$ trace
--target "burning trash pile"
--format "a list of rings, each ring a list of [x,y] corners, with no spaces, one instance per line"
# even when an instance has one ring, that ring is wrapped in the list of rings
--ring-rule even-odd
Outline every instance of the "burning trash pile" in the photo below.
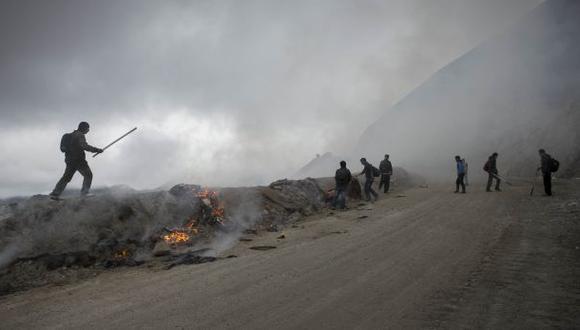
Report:
[[[275,231],[323,208],[325,192],[315,179],[300,180],[279,180],[266,187],[222,188],[216,191],[196,185],[180,184],[173,187],[168,191],[144,192],[129,192],[121,194],[103,193],[89,199],[70,198],[57,203],[44,196],[35,196],[3,207],[0,222],[0,294],[60,281],[64,273],[94,273],[111,267],[132,266],[153,262],[172,266],[215,261],[220,251],[224,251],[236,243],[244,231]]]

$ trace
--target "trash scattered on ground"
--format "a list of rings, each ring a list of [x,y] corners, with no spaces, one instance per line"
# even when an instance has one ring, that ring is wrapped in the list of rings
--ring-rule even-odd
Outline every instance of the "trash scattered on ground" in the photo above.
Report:
[[[349,232],[346,230],[340,230],[342,231],[337,231],[329,232],[332,234],[344,234]]]
[[[274,249],[276,249],[276,247],[274,246],[253,246],[249,248],[253,250],[264,251]]]
[[[267,231],[270,232],[278,232],[279,230],[277,225],[273,224],[271,226],[267,228]]]
[[[247,229],[242,232],[245,234],[249,234],[256,235],[258,234],[257,230],[253,229]]]
[[[287,237],[285,235],[281,235],[276,238],[278,239],[284,239]]]
[[[216,261],[217,259],[216,257],[208,256],[201,256],[195,251],[187,253],[179,255],[172,258],[174,260],[164,269],[169,270],[176,266],[181,265],[199,264]]]

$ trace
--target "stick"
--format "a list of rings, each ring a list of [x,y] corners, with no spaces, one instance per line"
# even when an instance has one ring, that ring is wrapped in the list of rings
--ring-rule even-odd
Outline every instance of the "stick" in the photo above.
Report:
[[[491,172],[487,172],[491,175],[497,179],[501,179],[499,180],[505,181],[503,182],[510,186],[513,186],[513,184],[497,174]]]
[[[534,191],[535,187],[535,182],[536,182],[539,170],[537,170],[535,174],[535,176],[532,181],[532,185],[530,193],[530,196],[533,196]]]
[[[137,127],[135,127],[123,135],[112,142],[110,143],[102,149],[103,151],[103,152],[114,144],[121,140],[122,139],[136,130],[137,130]],[[95,153],[97,154],[93,155],[93,158],[100,154],[101,153]]]

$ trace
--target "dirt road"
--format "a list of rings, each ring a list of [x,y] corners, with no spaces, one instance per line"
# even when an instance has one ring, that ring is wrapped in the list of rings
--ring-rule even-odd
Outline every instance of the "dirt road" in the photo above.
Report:
[[[332,212],[308,219],[295,228],[256,237],[225,253],[239,256],[209,264],[176,267],[167,271],[146,268],[120,269],[74,285],[38,289],[0,298],[0,329],[34,328],[230,328],[264,329],[307,328],[377,328],[515,328],[576,327],[580,321],[580,180],[560,182],[555,187],[556,197],[529,196],[529,186],[511,187],[500,193],[486,193],[475,187],[467,194],[454,194],[443,188],[414,189],[382,199],[377,203],[357,207],[345,212]],[[249,250],[252,245],[274,245],[276,249],[265,251]]]

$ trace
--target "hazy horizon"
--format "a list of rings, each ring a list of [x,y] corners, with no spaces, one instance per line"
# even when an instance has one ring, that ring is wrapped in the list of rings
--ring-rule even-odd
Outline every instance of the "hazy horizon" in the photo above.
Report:
[[[82,2],[68,1],[2,1],[0,39],[4,48],[0,58],[0,197],[48,193],[62,174],[64,167],[63,156],[58,147],[61,135],[74,130],[80,121],[88,121],[92,126],[86,140],[99,148],[135,126],[140,127],[134,134],[98,157],[88,159],[94,174],[93,187],[127,185],[141,190],[181,182],[220,186],[258,185],[291,175],[320,153],[349,154],[366,128],[382,116],[385,111],[435,72],[488,38],[504,30],[536,6],[540,1],[422,1],[325,1],[300,1],[195,1],[191,2],[117,1]],[[71,189],[80,185],[81,177],[78,173],[70,184]]]

